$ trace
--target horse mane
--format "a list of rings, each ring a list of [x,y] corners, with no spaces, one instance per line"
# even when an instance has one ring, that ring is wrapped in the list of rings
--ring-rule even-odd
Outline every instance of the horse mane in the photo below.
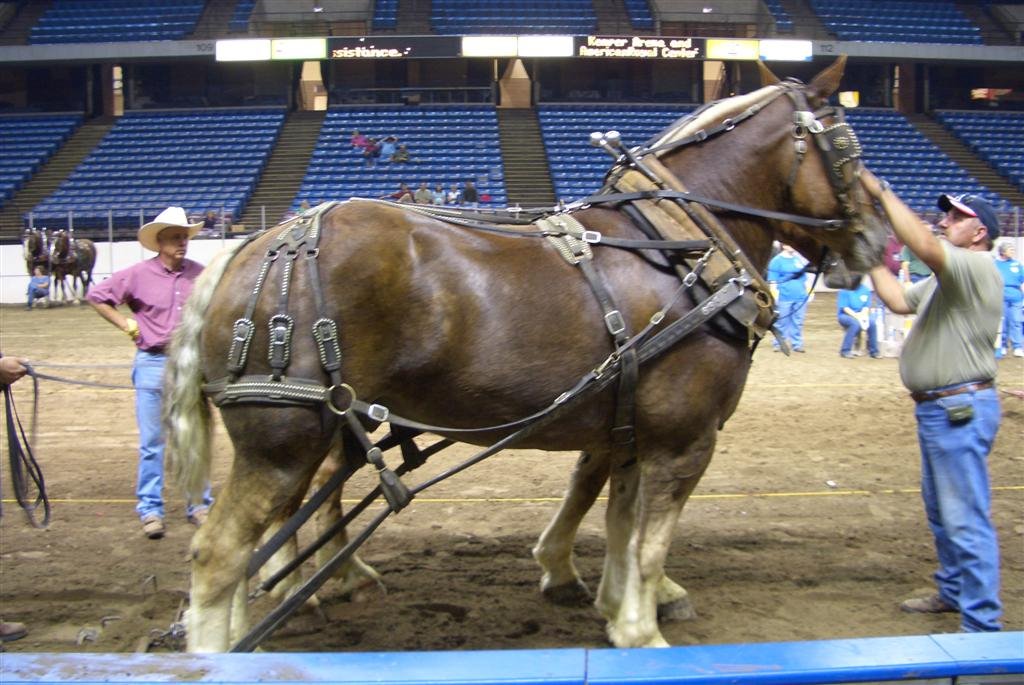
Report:
[[[778,85],[773,84],[748,93],[716,101],[692,114],[678,120],[648,143],[648,147],[658,147],[689,136],[700,130],[705,129],[726,119],[741,113],[753,106],[761,106],[772,100],[782,92],[782,88]]]

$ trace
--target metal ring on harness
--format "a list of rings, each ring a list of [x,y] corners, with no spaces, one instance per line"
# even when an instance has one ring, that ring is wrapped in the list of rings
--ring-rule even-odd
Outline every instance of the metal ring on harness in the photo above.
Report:
[[[344,416],[351,408],[356,399],[356,394],[353,388],[346,383],[334,384],[327,390],[325,403],[329,410],[339,416]],[[349,396],[344,408],[340,408],[336,402],[334,395],[336,390],[344,390]]]

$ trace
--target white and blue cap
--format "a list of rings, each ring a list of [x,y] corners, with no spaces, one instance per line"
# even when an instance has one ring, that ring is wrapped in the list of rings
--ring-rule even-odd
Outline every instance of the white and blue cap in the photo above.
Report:
[[[1001,234],[998,218],[994,209],[985,199],[977,195],[967,194],[953,195],[943,194],[939,196],[937,204],[940,209],[947,212],[954,208],[967,215],[978,218],[986,227],[990,240],[995,241]]]

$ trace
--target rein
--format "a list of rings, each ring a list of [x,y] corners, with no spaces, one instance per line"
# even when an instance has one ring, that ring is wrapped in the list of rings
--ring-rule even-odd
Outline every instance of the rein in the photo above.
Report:
[[[45,528],[50,524],[51,510],[42,470],[35,458],[31,445],[36,436],[36,422],[38,410],[38,382],[37,375],[31,366],[26,365],[27,373],[33,380],[33,394],[31,432],[31,441],[26,435],[16,408],[13,392],[11,385],[0,385],[4,397],[5,421],[8,443],[8,452],[12,487],[18,505],[25,513],[30,524],[36,528]],[[36,513],[41,506],[43,514],[42,522],[38,520]],[[29,493],[34,488],[35,496]]]

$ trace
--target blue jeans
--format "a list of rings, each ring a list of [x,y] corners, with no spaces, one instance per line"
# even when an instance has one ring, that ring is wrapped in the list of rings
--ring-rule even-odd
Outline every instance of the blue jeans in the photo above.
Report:
[[[1003,336],[1000,347],[1004,348],[1009,352],[1011,348],[1016,349],[1024,349],[1024,333],[1022,333],[1022,327],[1024,320],[1024,305],[1021,301],[1013,302],[1004,300],[1003,315]]]
[[[783,339],[787,340],[794,350],[804,350],[803,331],[807,300],[802,298],[798,300],[784,301],[777,301],[778,318],[776,324]],[[779,346],[773,343],[776,348]]]
[[[36,299],[44,299],[48,297],[49,293],[48,289],[29,287],[27,293],[27,305],[30,309]]]
[[[861,330],[860,323],[857,319],[844,312],[838,312],[838,321],[844,328],[844,335],[841,347],[840,353],[844,355],[850,354],[855,340],[858,334]],[[870,317],[867,332],[867,342],[869,354],[876,357],[879,353],[877,338],[877,329],[876,322],[874,317]]]
[[[934,576],[939,594],[946,603],[960,610],[962,629],[972,632],[1000,630],[1002,609],[999,597],[999,552],[996,534],[990,515],[991,502],[987,466],[987,458],[999,428],[1000,404],[995,388],[918,403],[916,409],[919,441],[922,455],[922,495],[928,522],[934,536],[939,566]],[[973,407],[973,417],[955,423],[947,413],[947,409]]]
[[[164,504],[162,496],[164,443],[161,412],[162,406],[163,374],[167,355],[138,350],[135,357],[132,372],[132,382],[136,391],[136,415],[140,438],[136,495],[138,500],[136,510],[140,517],[154,514],[162,518],[164,514]],[[187,513],[190,517],[195,511],[209,506],[212,502],[209,485],[206,486],[201,503],[188,502]]]

